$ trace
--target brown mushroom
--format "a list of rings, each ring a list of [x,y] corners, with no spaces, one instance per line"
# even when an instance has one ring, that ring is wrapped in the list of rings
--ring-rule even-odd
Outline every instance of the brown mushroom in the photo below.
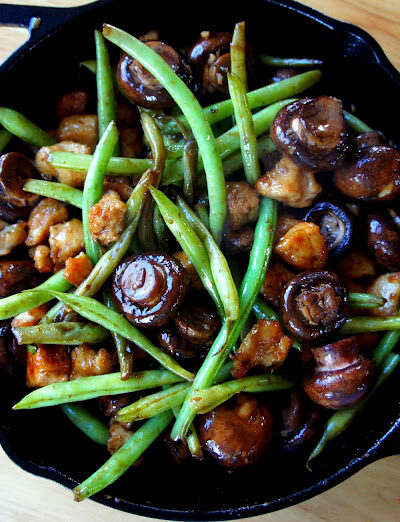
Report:
[[[390,270],[396,271],[400,270],[400,226],[397,222],[392,213],[389,211],[380,213],[377,212],[371,213],[367,216],[367,243],[369,248],[373,253],[376,261],[385,267]]]
[[[389,146],[372,146],[363,148],[355,153],[354,157],[348,160],[335,170],[334,177],[334,184],[346,197],[369,201],[384,201],[394,199],[400,192],[400,152]]]
[[[296,451],[304,444],[313,439],[320,429],[320,414],[316,406],[310,401],[295,391],[290,391],[287,406],[281,412],[281,429],[280,434],[283,444],[284,451]]]
[[[250,252],[253,243],[254,237],[254,227],[248,225],[238,230],[233,230],[229,227],[224,231],[223,242],[222,246],[223,250],[226,255],[230,256],[238,254],[245,252]]]
[[[185,304],[173,320],[177,332],[182,338],[195,345],[211,345],[214,339],[220,325],[220,321],[217,313],[212,308],[210,309],[198,304],[190,303],[185,303]]]
[[[39,275],[30,261],[18,261],[0,260],[0,298],[3,298],[29,288],[36,286],[39,282],[38,277]]]
[[[180,440],[176,441],[172,440],[169,433],[164,433],[164,441],[168,450],[169,455],[176,464],[181,465],[185,463],[190,457],[190,453],[187,444],[185,440]]]
[[[225,403],[206,414],[199,415],[197,424],[200,443],[203,449],[211,456],[227,468],[232,470],[252,464],[261,458],[270,444],[273,433],[272,415],[268,407],[249,394],[241,393],[229,402]]]
[[[175,316],[181,306],[188,287],[188,279],[184,269],[178,260],[167,254],[160,252],[148,252],[125,259],[116,269],[113,284],[114,299],[119,309],[133,324],[143,327],[156,327],[164,325]]]
[[[355,139],[355,145],[358,150],[364,148],[374,146],[387,145],[387,138],[379,131],[370,131],[359,135]]]
[[[99,407],[101,412],[107,417],[112,418],[116,416],[120,409],[121,409],[129,404],[129,395],[125,394],[124,395],[104,396],[99,397]]]
[[[58,118],[62,119],[71,116],[81,114],[85,114],[88,102],[88,93],[85,91],[79,90],[77,91],[72,91],[64,94],[59,97],[57,101],[57,107],[56,111]]]
[[[311,349],[318,366],[306,375],[303,381],[303,387],[306,393],[311,400],[324,407],[337,410],[351,406],[357,403],[365,396],[375,383],[376,369],[372,359],[359,355],[357,344],[353,337],[320,347]]]
[[[150,109],[156,109],[172,107],[175,102],[167,91],[149,71],[136,60],[124,52],[120,59],[117,70],[117,77],[119,86],[121,91],[126,97],[137,105],[143,107]],[[192,78],[191,68],[184,62],[177,52],[170,46],[160,41],[147,41],[146,45],[164,59],[173,70],[185,83],[190,85]]]
[[[178,335],[174,327],[167,325],[159,330],[156,334],[156,339],[157,343],[164,351],[183,364],[188,363],[192,363],[198,359],[199,351],[199,346],[194,345]]]
[[[270,79],[269,83],[277,83],[283,80],[288,79],[298,74],[296,70],[292,68],[279,68],[274,71],[274,72]]]
[[[329,170],[339,165],[343,160],[348,148],[349,138],[346,124],[344,118],[342,104],[339,99],[328,96],[321,96],[315,99],[305,98],[294,102],[282,108],[275,117],[271,130],[271,137],[277,148],[282,154],[290,158],[298,165],[316,171]]]

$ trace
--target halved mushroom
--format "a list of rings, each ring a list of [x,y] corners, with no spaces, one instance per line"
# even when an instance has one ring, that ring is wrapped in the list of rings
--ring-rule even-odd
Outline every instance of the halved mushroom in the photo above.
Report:
[[[335,170],[334,177],[334,183],[337,189],[350,198],[371,201],[384,201],[394,199],[400,192],[400,152],[389,146],[370,146],[362,149],[356,152],[353,158],[348,160]]]
[[[117,70],[117,77],[119,86],[121,91],[126,97],[139,106],[151,109],[156,109],[172,107],[175,102],[164,87],[160,84],[156,78],[136,60],[124,52],[120,59]],[[152,41],[145,42],[147,46],[162,57],[179,77],[189,86],[192,80],[192,75],[190,67],[185,63],[175,49],[161,41]]]
[[[377,262],[390,270],[396,271],[400,270],[400,226],[396,219],[397,213],[394,214],[389,211],[380,213],[376,212],[369,214],[367,218],[367,243],[369,248],[373,253]]]
[[[330,271],[308,271],[296,275],[288,285],[281,299],[281,316],[286,328],[298,338],[311,341],[318,339],[339,329],[344,325],[348,315],[348,292],[338,277]]]
[[[323,407],[338,410],[351,406],[359,402],[368,392],[375,382],[376,370],[374,362],[370,359],[359,355],[357,344],[353,337],[320,347],[311,349],[317,364],[316,368],[306,375],[303,381],[303,388],[310,399]]]
[[[343,114],[342,102],[338,99],[328,96],[321,96],[315,99],[305,98],[294,102],[282,108],[275,117],[271,130],[271,138],[280,152],[291,159],[298,165],[314,171],[329,170],[340,165],[349,147],[349,136]]]

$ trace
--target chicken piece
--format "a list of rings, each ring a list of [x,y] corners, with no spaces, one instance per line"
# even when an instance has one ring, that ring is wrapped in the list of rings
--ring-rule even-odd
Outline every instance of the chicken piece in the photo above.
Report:
[[[0,298],[3,298],[13,294],[18,293],[26,289],[36,286],[39,282],[38,273],[35,269],[31,261],[20,261],[0,260]]]
[[[301,220],[295,218],[291,215],[285,212],[278,214],[276,230],[275,234],[274,243],[276,243],[285,235],[287,231],[295,225],[301,222]]]
[[[88,92],[80,90],[66,93],[60,96],[57,102],[57,109],[56,111],[58,118],[62,119],[71,116],[79,114],[84,114],[86,111],[88,100]]]
[[[233,364],[232,375],[236,378],[244,377],[252,368],[263,367],[272,370],[282,365],[286,358],[293,343],[293,339],[285,335],[279,322],[267,320],[258,320],[247,335],[233,358]]]
[[[252,248],[254,237],[254,229],[249,225],[237,231],[229,230],[225,231],[223,242],[224,251],[225,251],[227,255],[234,255],[243,252],[249,252]]]
[[[65,204],[57,200],[50,198],[43,198],[31,212],[28,221],[28,236],[26,240],[26,246],[35,246],[42,243],[48,239],[50,226],[65,222],[68,218],[68,212]]]
[[[182,265],[185,269],[189,279],[190,284],[193,289],[201,291],[205,289],[198,274],[196,270],[186,254],[182,250],[173,254],[174,257],[179,260]]]
[[[72,370],[70,378],[71,380],[83,377],[108,374],[114,371],[117,365],[115,357],[110,353],[106,349],[102,348],[97,352],[92,348],[85,344],[74,348],[71,353],[71,358]]]
[[[46,245],[37,245],[39,246],[29,248],[29,254],[34,262],[35,268],[41,273],[49,273],[54,271],[54,264],[51,258],[50,246]]]
[[[316,180],[313,172],[300,167],[296,165],[284,155],[275,165],[273,169],[267,172],[262,176],[258,180],[255,187],[258,193],[264,196],[281,202],[291,207],[298,208],[303,208],[311,205],[318,196],[322,192],[322,188]]]
[[[47,303],[32,309],[30,311],[24,312],[18,315],[13,318],[11,324],[12,328],[28,326],[34,326],[38,325],[40,321],[48,311],[48,307]]]
[[[67,259],[77,255],[84,250],[84,239],[82,222],[78,219],[75,218],[62,224],[54,225],[50,227],[49,243],[51,252],[51,258],[56,267],[60,265],[64,266]]]
[[[27,228],[27,223],[22,221],[15,224],[8,224],[7,222],[0,220],[0,256],[4,256],[10,254],[15,247],[21,244],[25,241],[27,234],[26,230]]]
[[[56,133],[56,138],[58,142],[67,141],[88,145],[93,153],[98,142],[98,119],[97,115],[83,114],[85,115],[74,115],[62,119]]]
[[[26,385],[31,388],[42,387],[54,383],[68,381],[71,368],[71,362],[68,353],[68,348],[65,346],[38,345],[36,352],[32,354],[28,351],[27,358]]]
[[[374,261],[365,255],[361,253],[356,251],[351,253],[343,259],[337,263],[335,268],[338,273],[344,277],[349,280],[356,280],[365,277],[376,277],[376,266]]]
[[[65,263],[65,268],[63,276],[66,280],[72,284],[77,287],[88,277],[90,273],[93,268],[93,264],[88,256],[83,252],[82,252],[76,256],[68,258]]]
[[[275,260],[269,265],[266,276],[260,291],[260,295],[268,302],[272,304],[275,308],[279,307],[281,296],[288,282],[294,277],[294,273],[287,268],[278,260]]]
[[[51,153],[56,151],[67,152],[78,154],[91,154],[91,150],[89,146],[84,144],[78,143],[71,141],[63,141],[51,146],[42,147],[36,154],[35,159],[35,165],[44,179],[49,180],[54,177],[60,182],[74,187],[81,188],[83,187],[86,175],[86,172],[80,172],[53,166],[49,163],[49,157]]]
[[[237,182],[230,182],[226,183],[227,213],[231,229],[235,231],[241,229],[243,226],[253,222],[257,219],[259,208],[259,198],[256,191],[245,181],[241,181]]]
[[[318,270],[324,267],[328,259],[328,246],[325,236],[321,234],[320,229],[316,224],[307,222],[301,222],[290,228],[274,247],[274,252],[278,254],[283,260],[299,270]]]
[[[136,158],[141,154],[142,150],[142,141],[140,131],[136,128],[125,128],[120,131],[120,156],[130,158]]]
[[[104,181],[103,188],[104,193],[112,190],[118,193],[122,201],[126,202],[129,198],[133,190],[132,182],[129,177],[121,176],[106,176]]]
[[[394,273],[387,273],[380,276],[371,284],[368,291],[376,296],[386,298],[386,303],[381,307],[368,310],[372,316],[381,317],[394,316],[398,315],[400,298],[400,272],[396,272]]]
[[[100,201],[91,207],[89,211],[89,225],[92,236],[103,246],[108,246],[117,241],[124,227],[125,218],[127,213],[127,206],[120,198],[117,192],[111,191],[106,194],[104,194]]]

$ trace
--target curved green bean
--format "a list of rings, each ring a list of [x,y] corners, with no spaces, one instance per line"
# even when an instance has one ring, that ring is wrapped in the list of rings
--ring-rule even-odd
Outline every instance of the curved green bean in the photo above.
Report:
[[[83,194],[81,190],[72,187],[68,185],[57,182],[33,179],[29,179],[25,182],[24,189],[25,191],[40,195],[42,196],[59,200],[76,207],[82,209],[82,204]]]
[[[352,335],[369,332],[376,332],[390,330],[400,330],[400,317],[365,317],[357,316],[348,319],[340,331],[340,335]]]
[[[158,170],[161,174],[165,168],[166,156],[164,142],[161,133],[157,124],[151,114],[145,111],[141,111],[141,122],[144,135],[151,148],[152,154],[153,169]]]
[[[0,132],[0,151],[1,153],[11,140],[12,138],[12,134],[5,129],[1,129]]]
[[[382,365],[383,361],[388,354],[394,349],[400,340],[400,331],[389,331],[384,335],[379,343],[372,353],[372,356],[378,367]]]
[[[360,134],[373,131],[374,129],[369,126],[353,114],[347,111],[344,111],[344,115],[347,122],[349,126],[355,133]]]
[[[88,437],[94,442],[103,445],[107,445],[109,435],[109,431],[105,425],[93,415],[85,409],[78,405],[72,403],[68,404],[60,405],[63,412],[72,423]]]
[[[245,27],[245,22],[243,21],[236,24],[234,30],[230,47],[231,65],[231,73],[237,77],[242,84],[246,93],[247,90],[247,81],[246,58],[246,50]],[[235,116],[237,121],[238,121],[237,116]]]
[[[384,305],[386,301],[385,299],[374,295],[375,294],[349,292],[349,305],[356,308],[373,308],[380,307]]]
[[[298,58],[282,58],[269,55],[262,54],[260,57],[260,61],[265,65],[273,67],[286,67],[290,68],[303,67],[308,67],[313,66],[322,65],[323,61],[318,59]]]
[[[10,108],[0,107],[0,124],[9,132],[13,135],[16,136],[25,142],[39,148],[41,147],[55,144],[57,141],[46,132],[41,129],[20,113]]]
[[[95,344],[101,342],[109,336],[109,332],[100,326],[95,324],[74,322],[62,322],[64,323],[42,324],[34,326],[30,326],[16,327],[12,329],[15,337],[20,345],[33,344],[47,344],[68,345]]]

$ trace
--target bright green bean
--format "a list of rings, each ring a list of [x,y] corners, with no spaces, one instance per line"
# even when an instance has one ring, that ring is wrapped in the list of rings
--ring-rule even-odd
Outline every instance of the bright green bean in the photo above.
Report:
[[[283,58],[262,54],[260,57],[261,62],[265,65],[273,67],[293,68],[300,67],[308,67],[313,66],[322,65],[323,61],[318,59],[298,58]]]
[[[109,431],[105,425],[89,412],[80,406],[75,404],[65,404],[60,406],[63,412],[73,424],[94,442],[103,445],[107,445],[109,435]]]
[[[25,191],[40,195],[42,196],[59,200],[81,209],[82,207],[82,202],[83,194],[81,190],[72,187],[68,185],[57,182],[54,182],[34,179],[30,179],[25,182],[24,189]]]
[[[11,140],[12,138],[12,134],[10,133],[5,129],[1,129],[0,132],[0,152],[2,152]]]
[[[352,335],[369,332],[376,332],[390,330],[400,330],[400,317],[361,317],[357,316],[348,319],[340,331],[340,335]]]
[[[349,302],[350,306],[357,308],[373,308],[380,307],[384,305],[386,301],[384,298],[378,297],[372,294],[365,293],[361,293],[349,292]]]
[[[163,58],[139,40],[118,28],[105,24],[103,28],[103,35],[138,61],[162,84],[179,106],[186,117],[198,145],[203,162],[206,175],[210,206],[210,226],[214,237],[219,244],[221,240],[226,211],[226,190],[221,159],[218,153],[214,135],[199,103],[185,83],[177,76]]]
[[[247,91],[247,82],[246,59],[246,50],[245,27],[245,22],[243,21],[236,24],[234,30],[230,47],[231,65],[231,73],[237,77],[242,84],[246,93]],[[234,116],[238,122],[237,115]]]
[[[375,130],[369,126],[353,114],[347,111],[344,111],[344,115],[347,122],[350,127],[355,133],[360,134],[368,132]]]
[[[0,110],[0,124],[9,132],[13,135],[16,136],[25,142],[39,148],[41,147],[55,144],[57,141],[46,132],[41,129],[30,121],[20,113],[12,109],[1,107]]]
[[[88,400],[105,395],[106,396],[145,390],[179,382],[182,380],[179,376],[166,370],[150,370],[135,373],[128,379],[124,381],[121,380],[119,372],[110,374],[86,377],[64,382],[58,382],[32,391],[13,407],[14,410],[23,409],[31,409],[57,405],[74,402]]]
[[[114,482],[133,465],[144,452],[152,443],[165,429],[171,421],[173,416],[171,410],[150,419],[138,429],[122,447],[98,470],[81,484],[74,488],[74,497],[76,501],[81,501],[102,490]]]
[[[17,340],[20,345],[31,344],[55,344],[68,345],[95,344],[100,342],[107,338],[109,334],[105,329],[100,326],[93,324],[74,322],[62,322],[64,323],[42,324],[34,326],[13,327],[13,332]]]

